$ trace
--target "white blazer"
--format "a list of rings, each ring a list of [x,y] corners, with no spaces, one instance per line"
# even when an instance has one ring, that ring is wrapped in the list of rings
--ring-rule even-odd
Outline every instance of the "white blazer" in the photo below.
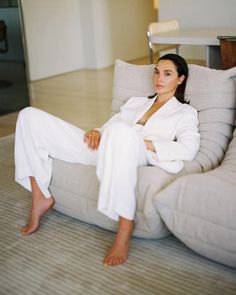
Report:
[[[193,160],[199,148],[200,142],[200,135],[198,131],[198,124],[199,124],[197,111],[190,105],[181,103],[174,97],[173,97],[151,116],[144,126],[140,129],[140,133],[143,139],[151,140],[153,142],[156,152],[154,152],[147,150],[146,154],[149,164],[160,167],[165,170],[171,173],[178,173],[184,166],[183,160],[189,161]],[[151,99],[146,97],[132,97],[121,107],[120,112],[111,117],[101,128],[101,132],[108,126],[114,122],[121,120],[132,126],[137,124],[139,120],[155,101],[156,97]]]

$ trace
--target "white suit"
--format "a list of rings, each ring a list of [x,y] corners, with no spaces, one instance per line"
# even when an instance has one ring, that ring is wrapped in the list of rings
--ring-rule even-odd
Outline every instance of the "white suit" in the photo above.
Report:
[[[121,107],[120,112],[114,116],[100,128],[102,135],[98,151],[89,150],[83,140],[84,131],[47,113],[30,107],[21,111],[17,120],[15,146],[16,181],[31,191],[29,176],[34,176],[41,191],[47,197],[51,197],[49,187],[52,171],[52,159],[56,158],[66,161],[97,166],[97,175],[100,181],[100,187],[98,205],[98,209],[112,219],[118,220],[120,216],[132,220],[134,219],[136,202],[135,197],[135,189],[137,178],[137,167],[148,164],[158,166],[170,172],[175,173],[179,172],[183,166],[183,160],[193,160],[199,147],[198,119],[196,110],[187,104],[182,104],[174,97],[167,102],[155,113],[151,117],[144,126],[137,124],[138,121],[156,100],[143,97],[133,97]],[[156,153],[147,150],[143,139],[151,140],[155,147]]]

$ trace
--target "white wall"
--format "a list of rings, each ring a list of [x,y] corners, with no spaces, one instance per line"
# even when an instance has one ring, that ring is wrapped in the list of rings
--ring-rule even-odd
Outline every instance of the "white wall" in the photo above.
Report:
[[[147,28],[150,22],[156,20],[156,12],[153,8],[153,0],[80,0],[80,4],[84,1],[81,11],[83,33],[86,30],[89,41],[84,38],[84,44],[88,43],[84,49],[84,53],[90,52],[90,57],[85,53],[85,68],[102,68],[113,64],[116,58],[120,58],[125,60],[129,60],[139,58],[148,55],[148,49],[146,35]],[[84,12],[86,11],[87,20],[85,20]],[[88,14],[88,6],[91,10]],[[90,29],[86,29],[87,25]]]
[[[83,66],[83,53],[81,44],[82,42],[80,25],[79,21],[78,4],[78,0],[39,0],[21,0],[23,12],[24,26],[28,59],[29,65],[29,72],[30,80],[35,80],[75,70]]]
[[[158,10],[159,20],[173,19],[177,19],[181,27],[236,27],[236,0],[159,0],[159,8]],[[201,46],[181,46],[180,53],[187,58],[196,58],[205,59],[205,48]]]
[[[82,37],[83,41],[81,45],[83,48],[84,55],[83,56],[83,68],[100,68],[105,67],[111,64],[112,56],[111,48],[110,43],[110,30],[109,15],[108,0],[79,0],[79,20],[81,25],[81,29]]]
[[[112,59],[119,58],[126,60],[129,60],[147,56],[149,53],[146,34],[147,29],[150,22],[156,21],[156,12],[153,8],[153,0],[108,0],[107,3],[109,11],[110,35],[110,43],[112,55]]]
[[[151,0],[51,0],[21,0],[25,27],[26,42],[29,61],[29,72],[30,80],[35,80],[84,68],[103,68],[112,65],[117,57],[125,60],[129,60],[142,57],[148,55],[146,32],[149,23],[156,20],[156,12],[153,8]]]

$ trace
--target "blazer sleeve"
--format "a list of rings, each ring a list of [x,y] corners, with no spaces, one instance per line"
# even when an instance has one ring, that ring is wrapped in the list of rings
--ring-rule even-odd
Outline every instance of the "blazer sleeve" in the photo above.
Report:
[[[198,124],[199,124],[197,111],[193,108],[187,112],[182,115],[176,126],[175,137],[176,137],[174,141],[168,141],[152,140],[156,151],[156,158],[157,162],[182,160],[189,161],[193,160],[199,148],[200,144],[200,135],[198,129]]]

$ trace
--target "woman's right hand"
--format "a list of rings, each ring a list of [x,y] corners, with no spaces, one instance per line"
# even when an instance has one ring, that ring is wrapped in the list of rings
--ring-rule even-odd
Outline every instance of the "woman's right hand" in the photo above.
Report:
[[[89,148],[93,150],[97,150],[100,142],[101,137],[101,133],[97,130],[91,130],[87,132],[86,132],[84,136],[84,142],[87,143],[88,147]]]

